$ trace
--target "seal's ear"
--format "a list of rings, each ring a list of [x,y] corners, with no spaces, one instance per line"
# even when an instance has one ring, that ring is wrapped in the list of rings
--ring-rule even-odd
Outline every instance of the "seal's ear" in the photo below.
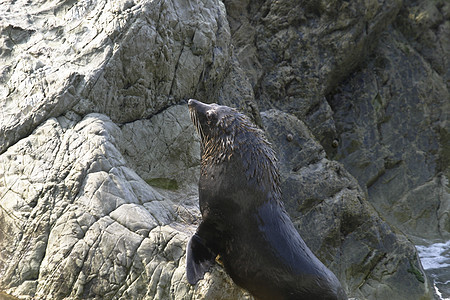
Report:
[[[187,245],[186,270],[187,279],[189,283],[193,285],[197,283],[201,279],[203,279],[204,275],[213,264],[215,260],[216,255],[206,246],[204,241],[201,237],[196,234],[194,234],[189,241]]]

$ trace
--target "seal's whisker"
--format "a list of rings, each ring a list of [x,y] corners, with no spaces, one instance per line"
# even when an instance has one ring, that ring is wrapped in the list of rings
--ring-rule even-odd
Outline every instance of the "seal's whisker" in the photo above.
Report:
[[[190,108],[189,110],[191,119],[197,132],[200,136],[202,143],[203,143],[205,137],[202,129],[199,123],[198,116],[196,112],[194,110]]]

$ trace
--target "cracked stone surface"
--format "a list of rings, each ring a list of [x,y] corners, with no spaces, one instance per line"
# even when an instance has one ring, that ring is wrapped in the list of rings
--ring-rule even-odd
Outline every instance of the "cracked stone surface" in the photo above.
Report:
[[[161,178],[170,178],[179,180],[180,184],[184,184],[188,186],[197,185],[199,174],[198,166],[200,162],[200,142],[198,137],[192,129],[190,117],[186,112],[186,105],[177,105],[169,108],[149,119],[141,120],[126,124],[121,127],[124,143],[121,143],[121,152],[125,154],[125,157],[134,170],[145,180],[152,182],[152,179]]]
[[[261,113],[268,137],[272,142],[277,153],[283,153],[279,155],[282,180],[283,201],[292,220],[307,244],[329,267],[339,278],[351,295],[358,298],[382,299],[391,297],[395,299],[418,298],[423,296],[423,284],[409,271],[422,269],[416,258],[416,250],[406,237],[379,217],[377,213],[367,200],[365,194],[354,177],[350,175],[340,163],[328,160],[322,147],[305,124],[292,115],[274,109]],[[286,139],[288,133],[292,138]],[[390,288],[396,284],[396,289]]]
[[[186,194],[151,187],[128,166],[117,145],[127,143],[120,128],[104,115],[94,113],[67,127],[62,126],[67,120],[50,119],[36,129],[33,134],[10,147],[2,156],[1,166],[9,166],[2,170],[2,262],[11,261],[7,264],[1,263],[1,285],[13,294],[52,299],[58,298],[131,297],[167,299],[170,295],[176,298],[189,296],[193,299],[204,299],[209,293],[204,286],[191,287],[185,278],[185,244],[195,228],[199,216],[196,193],[185,189]],[[226,278],[222,281],[210,284],[212,289],[220,289],[226,287],[230,295],[241,296],[242,290],[232,286],[231,281],[222,271],[219,275]],[[14,158],[10,164],[2,159]],[[36,153],[47,153],[38,158]]]
[[[361,185],[367,190],[372,203],[391,222],[412,236],[425,239],[448,239],[450,235],[450,196],[448,186],[448,153],[445,148],[449,126],[448,119],[450,108],[450,94],[444,80],[423,59],[414,48],[405,43],[405,39],[399,33],[394,33],[381,39],[376,59],[365,68],[352,76],[333,97],[330,102],[335,112],[335,118],[340,137],[340,145],[334,157],[343,162],[345,166],[359,181]],[[415,68],[416,72],[412,73],[407,70]],[[350,103],[349,98],[355,99]]]
[[[339,1],[206,1],[125,0],[43,1],[18,1],[0,4],[0,25],[0,298],[6,294],[27,299],[254,299],[233,283],[218,263],[196,286],[189,285],[185,277],[185,246],[200,221],[197,188],[201,149],[184,101],[190,98],[238,107],[263,129],[276,150],[282,175],[285,206],[303,238],[320,259],[333,270],[351,297],[362,299],[432,299],[431,290],[412,243],[397,227],[410,236],[441,238],[448,236],[450,198],[448,194],[448,62],[444,55],[448,49],[449,5],[442,1],[355,1],[351,3]]]

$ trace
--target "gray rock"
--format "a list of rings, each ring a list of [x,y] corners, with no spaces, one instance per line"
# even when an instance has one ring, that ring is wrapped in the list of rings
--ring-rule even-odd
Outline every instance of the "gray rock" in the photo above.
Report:
[[[449,214],[449,127],[448,123],[449,101],[449,23],[450,7],[446,1],[395,1],[388,3],[377,1],[365,2],[319,1],[243,1],[225,0],[236,55],[254,89],[255,99],[261,110],[276,108],[294,115],[307,125],[326,151],[328,157],[342,162],[347,170],[358,180],[369,200],[384,217],[416,241],[424,239],[448,240],[450,231]]]
[[[433,239],[450,237],[450,221],[448,213],[449,201],[448,187],[446,182],[449,175],[446,133],[450,129],[447,121],[450,108],[450,95],[444,81],[403,38],[400,34],[395,32],[382,37],[374,59],[367,67],[351,76],[347,82],[341,86],[330,102],[335,112],[334,118],[338,127],[340,145],[333,158],[341,161],[368,191],[371,202],[387,219],[411,236]]]
[[[232,36],[238,58],[255,90],[256,100],[262,111],[274,107],[293,114],[306,122],[316,137],[328,148],[335,136],[335,128],[330,108],[325,97],[336,85],[359,65],[375,46],[378,36],[395,17],[401,6],[401,1],[391,1],[387,3],[383,1],[354,1],[350,2],[334,1],[245,1],[225,0],[225,4],[227,8]]]
[[[227,291],[224,295],[233,295],[237,298],[246,296],[240,289],[232,285],[230,279],[216,268],[205,283],[194,288],[190,286],[185,278],[185,244],[196,227],[192,225],[198,218],[197,197],[192,188],[176,192],[153,188],[126,165],[126,159],[119,153],[117,145],[127,143],[120,128],[103,115],[91,113],[73,127],[63,128],[56,119],[50,119],[35,130],[33,134],[10,147],[1,157],[3,166],[10,166],[3,174],[2,180],[8,184],[2,187],[2,232],[6,233],[1,240],[1,287],[11,294],[45,299],[76,298],[131,298],[166,299],[171,295],[176,298],[189,297],[196,299],[204,299],[226,287]]]
[[[123,123],[149,117],[184,98],[197,94],[201,98],[207,98],[225,76],[230,55],[230,36],[223,4],[219,1],[204,1],[200,3],[188,1],[146,1],[139,3],[132,1],[118,1],[76,2],[65,1],[52,8],[51,3],[28,4],[26,10],[18,3],[5,4],[4,20],[0,25],[2,62],[0,94],[7,100],[2,102],[2,116],[0,120],[0,154],[10,145],[29,134],[46,119],[59,116],[71,109],[81,115],[96,112],[107,114],[113,121]]]
[[[446,82],[448,87],[450,76],[450,60],[448,54],[450,51],[450,4],[446,1],[405,1],[395,22],[396,27],[403,35],[407,39],[409,44],[422,56],[439,75],[443,77],[444,82]]]
[[[198,184],[199,173],[198,166],[200,163],[200,145],[199,138],[195,133],[186,105],[175,105],[148,119],[140,120],[125,124],[121,128],[124,142],[119,145],[127,161],[138,174],[142,178],[150,184],[157,184],[160,178],[159,182],[173,182],[174,189],[181,187],[181,185],[189,186]]]
[[[2,12],[1,35],[1,79],[0,158],[2,171],[0,175],[1,222],[0,289],[17,296],[54,299],[63,298],[125,298],[132,297],[154,299],[168,297],[202,299],[226,289],[224,296],[247,297],[217,267],[203,286],[191,287],[184,278],[184,247],[199,215],[196,196],[199,150],[186,107],[165,109],[189,95],[207,96],[227,75],[230,41],[224,6],[218,1],[193,2],[189,1],[166,2],[100,1],[94,3],[66,1],[56,4],[42,2],[33,4],[9,3]],[[176,179],[176,189],[164,189]]]

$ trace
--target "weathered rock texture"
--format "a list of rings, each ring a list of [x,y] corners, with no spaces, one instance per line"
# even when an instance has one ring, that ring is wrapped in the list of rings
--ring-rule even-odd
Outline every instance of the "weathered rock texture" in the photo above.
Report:
[[[449,169],[449,128],[450,96],[449,92],[450,8],[448,1],[265,1],[238,1],[225,1],[236,54],[252,84],[259,109],[278,108],[303,120],[325,149],[329,157],[342,162],[369,195],[369,199],[383,216],[411,237],[448,239],[450,235],[450,197],[448,185]]]
[[[352,296],[359,298],[385,299],[391,297],[395,299],[406,299],[408,294],[411,298],[420,299],[424,293],[424,279],[417,261],[415,248],[405,237],[380,218],[376,212],[367,201],[363,192],[356,181],[344,168],[340,163],[328,160],[325,156],[325,152],[304,123],[292,115],[275,110],[271,110],[262,113],[263,122],[266,128],[268,136],[274,144],[279,155],[283,182],[282,186],[284,203],[300,233],[310,248],[327,264],[346,286]],[[288,134],[289,141],[285,142]]]
[[[362,65],[360,70],[350,76],[329,96],[339,137],[340,145],[333,157],[343,162],[345,166],[367,190],[371,201],[386,219],[411,236],[432,239],[450,239],[450,199],[448,180],[450,174],[449,163],[449,136],[450,124],[448,119],[450,111],[449,74],[450,32],[450,7],[449,2],[436,2],[410,3],[406,2],[399,16],[395,27],[381,36],[374,54]]]
[[[196,286],[189,286],[185,277],[185,246],[199,219],[197,188],[200,148],[184,102],[187,97],[239,107],[265,130],[280,158],[285,206],[308,245],[336,274],[350,295],[362,299],[430,299],[431,293],[413,245],[396,227],[408,235],[429,238],[446,238],[450,231],[448,182],[449,146],[449,4],[444,1],[297,1],[110,1],[41,1],[35,2],[17,1],[0,5],[0,291],[25,298],[52,299],[249,299],[253,298],[234,284],[219,265]]]

